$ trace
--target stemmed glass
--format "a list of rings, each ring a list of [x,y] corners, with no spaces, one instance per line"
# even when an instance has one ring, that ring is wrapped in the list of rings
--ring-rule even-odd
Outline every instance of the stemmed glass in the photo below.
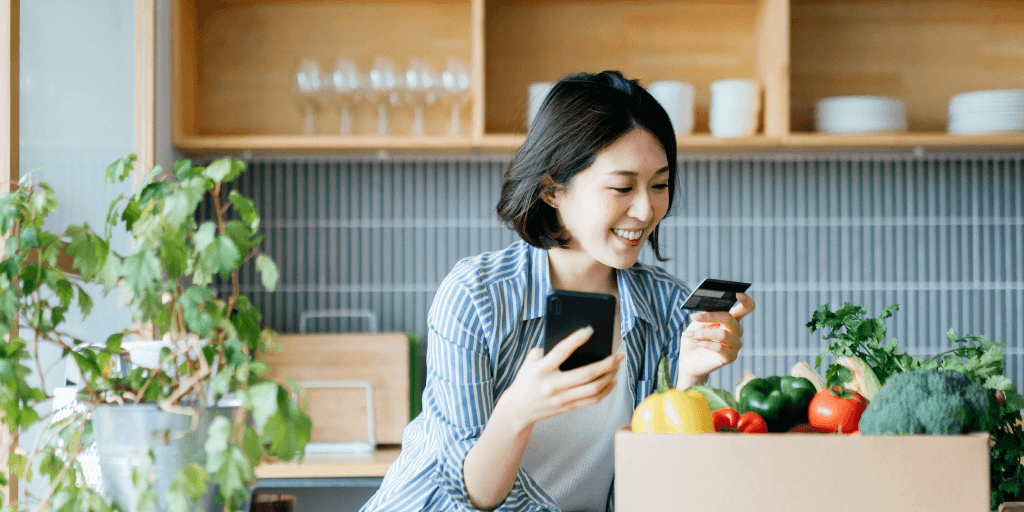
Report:
[[[429,63],[416,57],[410,59],[405,79],[407,96],[407,100],[414,108],[414,118],[410,131],[413,136],[421,137],[425,135],[425,127],[424,112],[425,108],[434,104],[437,98],[438,79],[434,74]]]
[[[460,134],[461,111],[462,107],[468,100],[470,85],[470,77],[468,67],[464,61],[456,58],[448,58],[445,68],[441,76],[441,85],[446,102],[451,103],[451,116],[448,128],[449,135],[454,137]]]
[[[388,58],[376,57],[368,76],[367,96],[371,102],[376,102],[378,107],[378,113],[377,134],[386,137],[389,133],[388,107],[397,105],[401,102],[400,93],[400,77],[395,73],[394,66]]]
[[[343,57],[336,60],[335,66],[331,74],[331,85],[334,99],[340,108],[340,135],[347,136],[352,135],[352,123],[349,106],[358,102],[362,78],[354,61]]]
[[[325,97],[326,87],[320,67],[316,60],[304,57],[299,63],[293,75],[292,92],[305,115],[304,124],[304,133],[308,136],[314,135],[316,131],[316,119],[315,114],[325,106]]]

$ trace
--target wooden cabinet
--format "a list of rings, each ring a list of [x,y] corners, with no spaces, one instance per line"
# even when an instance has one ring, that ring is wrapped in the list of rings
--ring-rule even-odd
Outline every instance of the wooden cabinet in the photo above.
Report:
[[[180,0],[175,2],[173,68],[173,143],[187,153],[231,151],[318,151],[425,150],[512,151],[523,141],[528,83],[554,80],[568,72],[616,69],[645,83],[663,79],[685,80],[696,87],[696,133],[679,139],[680,150],[736,150],[939,147],[1024,147],[1024,134],[954,137],[945,135],[945,108],[953,94],[980,89],[1024,87],[1024,10],[1018,0],[675,0],[669,1],[563,0]],[[317,114],[317,135],[303,136],[303,115],[292,97],[290,82],[296,61],[305,55],[328,65],[341,55],[354,59],[365,72],[375,55],[391,58],[399,70],[415,55],[441,67],[448,56],[462,59],[470,65],[470,101],[462,113],[463,132],[456,136],[442,135],[450,117],[445,107],[426,110],[426,137],[407,136],[412,109],[399,107],[392,112],[394,136],[374,135],[375,109],[366,103],[354,107],[355,136],[336,135],[340,112],[329,108]],[[908,103],[908,133],[840,136],[813,133],[814,102],[829,96],[862,94],[896,96]],[[709,86],[714,80],[735,77],[757,78],[765,88],[759,134],[742,139],[716,139],[708,131]]]

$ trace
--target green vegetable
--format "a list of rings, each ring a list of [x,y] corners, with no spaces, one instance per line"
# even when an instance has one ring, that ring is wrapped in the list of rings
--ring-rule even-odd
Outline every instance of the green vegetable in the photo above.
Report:
[[[730,392],[709,386],[699,385],[691,386],[686,390],[695,390],[701,393],[707,400],[712,411],[729,408],[733,409],[737,409],[738,405],[737,401]]]
[[[830,340],[827,350],[818,356],[816,365],[820,366],[822,357],[831,353],[833,357],[854,356],[862,358],[873,370],[883,386],[894,375],[917,369],[937,369],[958,371],[975,383],[1002,393],[1005,398],[997,405],[999,418],[989,431],[992,439],[990,475],[991,479],[991,509],[997,509],[1000,503],[1013,500],[1024,491],[1024,466],[1020,463],[1024,455],[1024,426],[1020,422],[1024,401],[1010,380],[1003,375],[1005,364],[1004,343],[989,342],[984,336],[968,335],[960,338],[952,328],[946,334],[952,345],[950,350],[926,359],[900,352],[896,347],[897,339],[883,345],[886,328],[883,322],[899,309],[898,304],[886,308],[878,318],[860,318],[867,312],[863,307],[844,302],[844,306],[833,312],[824,304],[815,312],[807,326],[812,333],[819,329],[829,329],[823,339]],[[825,373],[830,386],[851,381],[854,375],[848,369],[838,364],[832,364]]]
[[[962,373],[949,370],[921,369],[899,374],[889,379],[865,410],[860,421],[861,433],[867,435],[896,435],[919,434],[950,435],[990,429],[999,417],[993,392],[971,381]]]
[[[808,422],[808,405],[817,391],[812,383],[807,378],[786,376],[772,376],[750,380],[740,391],[739,413],[756,412],[767,422],[769,432],[784,432],[796,425]]]

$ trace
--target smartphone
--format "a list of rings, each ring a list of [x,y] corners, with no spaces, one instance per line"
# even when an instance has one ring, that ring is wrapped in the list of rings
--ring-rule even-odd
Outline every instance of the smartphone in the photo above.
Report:
[[[737,301],[736,293],[746,292],[751,283],[738,282],[706,278],[687,298],[681,306],[685,309],[712,312],[729,311]]]
[[[576,331],[589,325],[595,330],[587,341],[573,352],[560,367],[563,372],[598,361],[611,355],[615,312],[617,301],[613,295],[558,290],[554,290],[547,296],[545,319],[545,354],[551,351],[554,346]]]

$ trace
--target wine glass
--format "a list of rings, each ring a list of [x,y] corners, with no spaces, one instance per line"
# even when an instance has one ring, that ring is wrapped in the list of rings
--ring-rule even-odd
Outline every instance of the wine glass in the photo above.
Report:
[[[437,90],[439,86],[439,79],[434,73],[430,65],[427,61],[415,57],[410,59],[405,80],[406,86],[407,100],[414,108],[414,119],[410,130],[412,135],[420,137],[425,135],[425,127],[424,112],[425,108],[434,104],[438,98]]]
[[[352,123],[349,106],[358,102],[360,88],[362,84],[362,77],[354,61],[343,57],[337,59],[331,75],[331,89],[335,100],[340,109],[340,126],[339,131],[340,135],[347,136],[352,135]]]
[[[460,134],[461,111],[462,107],[468,100],[470,85],[470,77],[467,64],[462,59],[448,58],[445,68],[441,76],[441,86],[445,100],[451,104],[451,116],[448,128],[449,135],[454,137]]]
[[[293,83],[292,88],[293,94],[305,115],[304,124],[304,133],[308,136],[314,135],[316,131],[316,115],[325,105],[325,85],[320,67],[316,60],[303,57],[297,66],[293,75]]]
[[[378,111],[377,133],[381,136],[389,135],[388,107],[397,105],[401,103],[400,84],[400,78],[396,73],[390,59],[378,57],[374,59],[373,65],[368,74],[368,85],[367,90],[370,101],[377,103]]]

